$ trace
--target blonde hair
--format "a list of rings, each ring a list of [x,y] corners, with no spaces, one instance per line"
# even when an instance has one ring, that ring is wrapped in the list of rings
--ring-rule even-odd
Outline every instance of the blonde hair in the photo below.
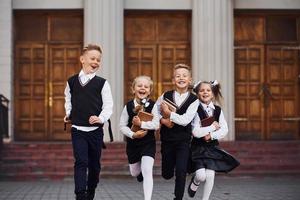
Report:
[[[83,47],[81,54],[82,55],[86,53],[86,52],[91,50],[95,50],[99,51],[102,56],[103,51],[101,47],[101,46],[94,44],[88,44],[87,46]]]
[[[152,79],[148,76],[144,75],[139,75],[141,76],[137,76],[133,81],[132,84],[132,88],[133,90],[136,84],[139,79],[146,79],[150,84],[150,93],[153,89],[153,83]]]
[[[176,64],[173,69],[173,73],[176,73],[174,72],[178,69],[184,69],[188,70],[188,71],[191,76],[191,67],[183,63],[178,63],[180,64]]]

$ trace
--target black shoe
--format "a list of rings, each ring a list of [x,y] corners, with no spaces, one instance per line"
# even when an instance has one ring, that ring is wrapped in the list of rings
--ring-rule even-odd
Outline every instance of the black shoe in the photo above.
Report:
[[[143,182],[143,176],[141,172],[136,178],[138,182]]]
[[[197,191],[193,191],[191,188],[192,183],[193,184],[197,186],[200,186],[194,183],[194,175],[191,179],[190,183],[188,187],[188,192],[187,190],[189,197],[193,198],[195,196],[196,192]]]
[[[76,200],[87,200],[87,195],[84,191],[84,193],[76,194]]]
[[[92,190],[88,190],[87,193],[87,200],[93,200],[95,196],[95,189],[90,189]]]

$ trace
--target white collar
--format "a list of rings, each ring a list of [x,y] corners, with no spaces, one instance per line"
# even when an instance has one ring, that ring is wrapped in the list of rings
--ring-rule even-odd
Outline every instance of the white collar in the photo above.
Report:
[[[81,70],[79,74],[79,78],[80,77],[84,76],[90,79],[91,79],[96,75],[95,71],[94,73],[86,74],[82,71],[84,70]]]
[[[188,95],[189,93],[189,91],[188,91],[184,93],[180,93],[175,90],[175,95],[178,96],[183,97]]]
[[[202,107],[205,109],[208,107],[214,110],[215,110],[215,107],[212,101],[208,104],[208,105],[201,102]]]

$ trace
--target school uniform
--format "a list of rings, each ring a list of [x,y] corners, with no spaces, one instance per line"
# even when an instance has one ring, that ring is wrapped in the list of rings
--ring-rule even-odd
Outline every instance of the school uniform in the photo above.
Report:
[[[175,176],[176,176],[174,193],[175,195],[175,199],[182,199],[183,197],[185,185],[187,168],[189,152],[192,130],[191,122],[195,115],[199,102],[196,96],[189,92],[182,94],[172,90],[164,93],[162,97],[159,98],[158,102],[159,106],[163,99],[167,99],[177,105],[176,113],[171,111],[170,119],[174,124],[173,128],[169,128],[163,125],[162,124],[160,132],[161,136],[161,143],[162,165],[162,174],[163,178],[168,179],[172,178],[174,175],[174,169],[175,171]]]
[[[151,156],[154,160],[156,149],[156,144],[154,132],[159,126],[157,110],[156,105],[154,109],[155,102],[151,100],[148,100],[147,106],[143,107],[146,109],[143,111],[153,114],[153,120],[146,122],[142,122],[141,127],[142,129],[147,130],[147,134],[142,138],[137,138],[133,139],[132,137],[134,133],[130,129],[132,125],[132,121],[134,116],[138,114],[134,112],[135,107],[139,105],[135,99],[128,102],[125,106],[121,115],[120,122],[120,129],[122,133],[126,136],[126,141],[127,143],[126,148],[126,152],[128,159],[129,164],[133,164],[141,161],[142,156]]]
[[[86,199],[86,192],[94,193],[96,187],[99,181],[99,177],[101,166],[100,162],[102,145],[103,143],[103,125],[111,116],[113,104],[111,92],[109,84],[104,78],[98,77],[95,73],[91,74],[85,74],[81,69],[80,73],[69,78],[65,90],[65,104],[66,114],[72,122],[72,128],[71,128],[73,152],[75,160],[74,167],[75,195],[77,199]],[[89,117],[93,115],[98,116],[103,124],[90,124]]]
[[[194,136],[191,143],[191,155],[192,165],[191,172],[195,172],[197,170],[202,168],[209,169],[213,170],[217,172],[228,172],[232,170],[239,165],[239,162],[231,155],[219,147],[218,139],[222,138],[226,135],[228,131],[227,124],[222,111],[220,107],[212,104],[212,102],[208,105],[201,103],[200,104],[197,110],[198,115],[195,118],[193,122],[194,127],[193,132]],[[202,120],[210,116],[214,117],[215,121],[219,122],[221,128],[215,131],[215,127],[213,125],[206,127],[201,127],[200,125]],[[205,141],[203,137],[208,133],[212,134],[211,135],[211,141]]]

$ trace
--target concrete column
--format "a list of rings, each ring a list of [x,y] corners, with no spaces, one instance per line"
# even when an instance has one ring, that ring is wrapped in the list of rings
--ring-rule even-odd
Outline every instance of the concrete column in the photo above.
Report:
[[[84,0],[84,44],[92,43],[96,43],[101,45],[103,49],[103,59],[102,68],[98,71],[99,75],[107,79],[111,86],[114,103],[114,107],[113,114],[111,118],[115,141],[122,141],[123,137],[118,130],[119,119],[123,106],[123,82],[124,70],[123,51],[124,47],[123,36],[124,32],[123,29],[124,13],[123,15],[124,8],[124,4],[123,0]],[[105,127],[105,140],[108,139],[107,129]]]
[[[234,35],[233,24],[233,0],[193,0],[192,5],[192,59],[193,77],[194,81],[203,80],[213,80],[217,79],[221,84],[224,101],[222,107],[229,126],[229,132],[225,140],[234,140],[234,74],[233,51],[233,39]]]
[[[13,104],[12,106],[13,94],[13,89],[12,91],[13,83],[13,75],[12,64],[13,58],[12,54],[13,50],[12,45],[12,38],[13,34],[12,27],[12,0],[1,0],[0,3],[0,45],[0,82],[0,94],[4,95],[6,97],[10,100],[9,109],[9,135],[12,136],[12,116],[13,110],[12,112]]]

